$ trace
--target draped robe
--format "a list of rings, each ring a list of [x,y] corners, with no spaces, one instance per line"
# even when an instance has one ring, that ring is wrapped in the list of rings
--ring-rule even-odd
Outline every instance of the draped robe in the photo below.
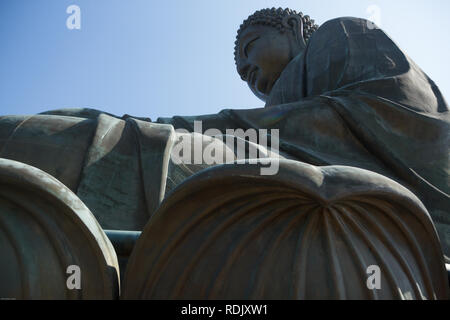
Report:
[[[214,128],[223,132],[227,129],[280,129],[280,152],[284,157],[318,166],[341,165],[361,168],[379,173],[404,185],[420,198],[430,213],[439,234],[446,257],[450,257],[449,143],[448,137],[450,120],[448,106],[434,82],[408,57],[396,45],[384,32],[365,20],[353,18],[339,18],[327,22],[316,31],[308,43],[306,50],[292,60],[273,87],[265,108],[242,110],[226,109],[217,114],[185,117],[159,118],[156,123],[127,116],[120,118],[97,110],[87,109],[70,109],[56,110],[33,116],[0,116],[0,157],[16,160],[35,166],[54,176],[76,193],[95,215],[104,229],[140,230],[170,190],[206,165],[175,165],[169,152],[181,137],[173,130],[183,128],[193,132],[195,120],[202,120],[203,130]]]
[[[293,59],[284,70],[272,89],[265,108],[242,110],[225,109],[218,114],[188,117],[158,118],[159,123],[171,124],[176,128],[184,128],[192,131],[194,120],[202,121],[203,129],[216,128],[222,131],[235,128],[280,129],[280,151],[289,158],[319,166],[342,165],[357,167],[380,173],[404,185],[420,198],[430,213],[439,234],[445,255],[450,258],[449,140],[450,117],[447,104],[435,83],[381,30],[366,20],[348,17],[331,20],[322,25],[311,38],[305,51]]]

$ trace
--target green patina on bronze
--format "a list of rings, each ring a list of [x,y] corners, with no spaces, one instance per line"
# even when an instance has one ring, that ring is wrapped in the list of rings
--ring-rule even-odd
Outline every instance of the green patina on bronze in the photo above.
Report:
[[[315,166],[344,166],[371,171],[393,180],[413,193],[423,204],[431,216],[446,258],[450,257],[449,139],[450,117],[447,104],[435,83],[379,28],[366,20],[348,17],[331,20],[317,28],[310,19],[291,11],[267,10],[251,18],[240,28],[235,50],[237,70],[254,94],[265,102],[265,108],[242,110],[227,109],[212,115],[160,118],[153,122],[148,119],[129,116],[119,117],[93,109],[71,109],[55,110],[32,116],[0,116],[0,158],[15,160],[39,168],[56,178],[77,195],[92,212],[104,230],[142,230],[164,199],[186,179],[209,166],[204,163],[196,165],[176,165],[169,153],[181,136],[174,129],[194,130],[194,121],[202,121],[203,130],[214,128],[223,132],[227,129],[280,129],[280,153],[282,157]]]

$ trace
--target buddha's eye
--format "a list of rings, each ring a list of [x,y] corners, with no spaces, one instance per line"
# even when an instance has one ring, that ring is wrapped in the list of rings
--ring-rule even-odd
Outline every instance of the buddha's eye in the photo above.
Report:
[[[261,37],[257,37],[253,39],[249,41],[248,41],[244,48],[244,53],[246,58],[248,58],[248,54],[252,48],[256,40],[257,40]]]

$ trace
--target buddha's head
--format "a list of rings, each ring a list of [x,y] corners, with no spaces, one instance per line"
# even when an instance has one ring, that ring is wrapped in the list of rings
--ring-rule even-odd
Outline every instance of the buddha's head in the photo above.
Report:
[[[277,8],[258,10],[245,20],[238,31],[235,45],[235,59],[238,72],[242,79],[246,81],[253,93],[264,102],[269,95],[273,86],[288,63],[306,48],[306,44],[311,36],[319,27],[309,17],[290,9]]]

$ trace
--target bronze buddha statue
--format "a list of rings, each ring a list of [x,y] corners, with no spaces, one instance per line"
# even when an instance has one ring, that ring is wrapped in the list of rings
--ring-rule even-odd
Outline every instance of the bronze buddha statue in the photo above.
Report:
[[[306,184],[328,175],[328,183],[333,183],[333,172],[345,181],[345,173],[367,181],[371,200],[381,197],[384,184],[389,192],[412,198],[423,222],[432,219],[423,231],[415,223],[411,229],[399,227],[395,232],[407,233],[414,245],[419,245],[436,228],[446,261],[450,263],[449,132],[450,119],[447,104],[435,83],[380,29],[363,19],[347,17],[330,20],[319,27],[310,17],[289,9],[271,9],[256,11],[239,28],[235,45],[235,60],[238,73],[256,96],[266,103],[264,108],[241,110],[226,109],[216,114],[159,118],[154,122],[129,116],[119,117],[93,109],[61,109],[30,116],[0,116],[0,157],[21,162],[39,168],[54,177],[76,194],[93,214],[103,229],[130,230],[144,230],[145,238],[153,237],[149,233],[165,236],[162,214],[183,210],[190,213],[205,209],[197,204],[204,200],[208,205],[209,214],[214,214],[212,201],[220,202],[220,196],[235,192],[231,178],[235,172],[243,191],[248,192],[261,180],[243,181],[245,174],[238,169],[228,169],[206,163],[178,164],[170,154],[183,137],[194,137],[194,121],[201,121],[204,130],[215,129],[223,133],[228,129],[279,129],[279,155],[282,159],[282,174],[272,182],[282,184],[295,176]],[[397,202],[388,210],[390,196],[385,196],[383,208],[409,221],[405,209]],[[394,250],[395,264],[405,267],[410,256]],[[186,199],[190,191],[199,193],[192,197],[198,203],[185,206],[172,199]],[[203,143],[220,148],[227,148],[220,140],[204,137]],[[182,297],[183,284],[177,284],[169,296]],[[211,297],[230,298],[214,286]],[[338,182],[333,190],[339,194],[345,189],[345,183]],[[267,179],[261,187],[276,193]],[[354,194],[358,193],[359,182],[348,186]],[[208,173],[217,185],[207,188]],[[141,268],[136,254],[133,258],[133,268]],[[338,297],[346,297],[338,282]],[[143,289],[148,295],[151,291],[158,297],[158,290]],[[233,204],[223,202],[225,207],[232,211]],[[414,297],[421,297],[421,289],[416,289]],[[433,297],[433,290],[429,289],[424,296]],[[414,270],[406,272],[412,282]],[[433,239],[429,241],[436,249],[439,245]],[[131,289],[128,285],[127,297],[132,297]],[[382,229],[379,234],[391,240]],[[176,263],[172,272],[184,264]],[[209,195],[202,201],[201,192]],[[389,223],[380,217],[379,224]],[[303,187],[297,181],[294,189]],[[254,201],[266,201],[265,196]],[[336,253],[330,255],[336,263]],[[327,231],[329,221],[324,217]],[[139,249],[147,250],[141,242]],[[182,270],[184,280],[189,276]],[[189,226],[189,218],[182,226]],[[199,244],[198,237],[191,244]],[[293,191],[284,185],[287,193]],[[196,216],[199,224],[205,222]],[[201,262],[201,253],[195,255]],[[207,252],[200,244],[201,252]],[[262,283],[258,288],[264,292]],[[174,230],[175,222],[169,226]]]

